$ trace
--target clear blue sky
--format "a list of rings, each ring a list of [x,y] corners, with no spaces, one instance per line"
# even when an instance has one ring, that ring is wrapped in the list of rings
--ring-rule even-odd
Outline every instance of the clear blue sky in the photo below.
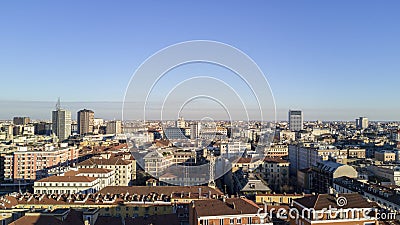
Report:
[[[341,120],[351,120],[358,116],[366,116],[373,120],[400,120],[399,92],[400,71],[400,1],[350,1],[340,0],[336,1],[203,1],[195,3],[182,1],[1,1],[0,6],[0,74],[1,80],[0,119],[7,119],[14,115],[31,115],[21,107],[12,108],[19,103],[10,104],[10,101],[39,101],[48,102],[52,108],[58,95],[66,102],[121,101],[128,82],[135,69],[148,57],[160,49],[178,42],[196,39],[207,39],[219,41],[235,46],[252,57],[265,73],[274,93],[278,111],[278,119],[286,119],[288,108],[303,109],[306,119]],[[45,119],[50,117],[49,109],[43,106],[31,117]],[[111,113],[98,109],[99,116],[112,118]],[[83,102],[75,108],[86,107]]]

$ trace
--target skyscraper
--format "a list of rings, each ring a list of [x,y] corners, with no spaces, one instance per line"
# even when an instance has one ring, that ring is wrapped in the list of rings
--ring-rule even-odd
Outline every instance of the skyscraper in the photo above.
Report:
[[[292,131],[299,131],[303,129],[303,115],[301,110],[289,110],[289,129]]]
[[[71,112],[63,109],[61,109],[60,100],[58,100],[55,111],[52,111],[52,131],[58,138],[61,141],[68,139],[71,133]]]
[[[94,113],[92,110],[84,109],[79,111],[78,110],[77,117],[78,129],[78,133],[83,135],[86,134],[93,133],[94,121]]]
[[[30,118],[28,117],[14,117],[13,120],[13,124],[16,125],[26,125],[26,124],[30,123]]]
[[[121,121],[117,120],[113,121],[108,121],[106,127],[106,133],[109,134],[121,134],[122,132],[122,125]]]
[[[369,124],[368,118],[364,117],[358,117],[360,118],[356,119],[356,125],[357,129],[364,129],[368,128]]]

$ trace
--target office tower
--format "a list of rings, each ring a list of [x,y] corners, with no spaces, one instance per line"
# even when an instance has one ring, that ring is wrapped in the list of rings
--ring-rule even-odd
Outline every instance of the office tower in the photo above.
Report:
[[[55,111],[52,111],[52,132],[58,137],[59,141],[67,140],[71,133],[71,112],[61,108],[60,104],[60,100],[58,100]]]
[[[122,125],[121,121],[116,120],[114,121],[108,121],[106,127],[106,133],[109,134],[121,134],[122,132]]]
[[[176,122],[176,127],[181,128],[185,128],[186,126],[186,125],[185,121],[183,117],[179,117],[177,121]]]
[[[13,124],[16,125],[26,125],[26,124],[30,123],[30,118],[28,117],[14,117],[13,120]]]
[[[79,111],[78,111],[77,115],[78,131],[79,134],[83,135],[91,133],[93,133],[94,123],[94,113],[92,110],[84,109]]]
[[[298,110],[289,110],[289,129],[292,131],[299,131],[303,129],[303,116],[302,111]]]
[[[364,117],[358,117],[360,118],[356,119],[356,125],[357,129],[364,129],[368,128],[369,124],[368,126],[369,123],[368,118]]]
[[[201,124],[200,124],[196,122],[190,125],[190,139],[194,140],[198,138],[199,138],[200,134],[200,132]]]

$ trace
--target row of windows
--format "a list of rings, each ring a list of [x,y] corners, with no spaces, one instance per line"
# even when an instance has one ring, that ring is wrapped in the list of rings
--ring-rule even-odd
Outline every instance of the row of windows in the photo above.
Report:
[[[229,218],[229,224],[243,224],[241,223],[244,222],[244,223],[246,222],[241,220],[243,219],[241,218]],[[216,224],[214,223],[209,223],[209,220],[205,220],[207,219],[203,220],[200,220],[200,225],[207,225]],[[219,225],[224,225],[224,220],[226,219],[219,219]],[[250,224],[252,223],[252,218],[248,217],[250,218],[247,218],[247,223]],[[235,222],[236,220],[236,223]]]

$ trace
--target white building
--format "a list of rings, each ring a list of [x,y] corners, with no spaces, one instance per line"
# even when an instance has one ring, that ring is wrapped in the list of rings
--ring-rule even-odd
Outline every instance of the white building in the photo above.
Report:
[[[221,142],[221,150],[220,148],[221,155],[224,155],[228,157],[228,158],[232,156],[237,156],[242,155],[245,151],[246,149],[249,150],[251,149],[251,144],[238,141],[234,141],[236,142],[231,142],[223,144]]]
[[[100,179],[100,183],[99,188],[101,189],[108,186],[114,186],[115,184],[115,171],[110,169],[96,168],[82,168],[80,169],[74,169],[69,171],[64,174],[64,176],[81,176],[92,177]]]
[[[51,176],[34,182],[34,193],[41,194],[72,194],[81,193],[86,194],[91,193],[95,193],[100,190],[100,178],[81,176]]]

